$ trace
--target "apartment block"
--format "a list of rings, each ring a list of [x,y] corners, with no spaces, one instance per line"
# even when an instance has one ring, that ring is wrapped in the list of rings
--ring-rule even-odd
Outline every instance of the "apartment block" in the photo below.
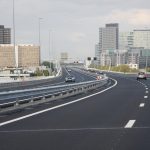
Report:
[[[40,51],[39,46],[29,45],[18,45],[18,67],[35,67],[40,65]]]
[[[13,45],[8,45],[0,44],[0,68],[9,67],[15,67],[15,53]]]
[[[20,67],[24,68],[33,67],[38,67],[40,64],[40,51],[39,46],[31,45],[16,45],[14,50],[14,46],[10,44],[0,44],[0,68],[9,67],[7,68],[14,67]]]

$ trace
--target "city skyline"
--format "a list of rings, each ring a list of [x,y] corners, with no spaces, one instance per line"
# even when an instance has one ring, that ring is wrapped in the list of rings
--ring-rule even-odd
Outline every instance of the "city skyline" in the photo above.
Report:
[[[48,59],[49,47],[49,30],[51,30],[51,52],[55,56],[59,57],[61,52],[68,52],[71,58],[76,52],[76,57],[84,58],[88,56],[94,56],[94,46],[98,41],[98,31],[99,27],[103,26],[107,23],[119,23],[120,31],[130,31],[134,29],[142,29],[150,26],[150,11],[148,7],[149,1],[147,0],[145,4],[140,0],[127,1],[111,0],[104,1],[92,0],[87,1],[71,0],[73,1],[66,0],[58,1],[50,0],[52,1],[45,0],[41,2],[36,0],[29,1],[27,0],[18,1],[20,0],[15,0],[15,10],[16,32],[16,42],[19,44],[25,43],[30,44],[38,44],[38,18],[41,17],[43,18],[41,22],[41,35],[42,55],[42,59]],[[2,0],[0,3],[1,14],[0,15],[1,24],[3,24],[8,27],[12,28],[12,2],[7,0]]]

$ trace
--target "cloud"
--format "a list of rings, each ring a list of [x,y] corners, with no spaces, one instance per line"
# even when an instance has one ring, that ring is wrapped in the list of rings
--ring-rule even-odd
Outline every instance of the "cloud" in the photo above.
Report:
[[[76,42],[82,42],[82,39],[83,41],[86,36],[85,33],[75,32],[70,35],[71,41]]]
[[[150,1],[148,0],[130,0],[41,0],[15,0],[15,9],[16,31],[16,41],[19,43],[31,43],[38,44],[38,18],[41,17],[44,19],[41,22],[41,38],[42,46],[43,58],[46,58],[48,53],[48,37],[50,29],[54,30],[54,40],[53,38],[54,48],[53,52],[57,55],[62,51],[67,51],[74,55],[73,52],[80,57],[85,57],[90,55],[94,55],[94,45],[98,40],[98,28],[106,25],[106,23],[117,22],[120,24],[120,31],[125,30],[129,31],[135,28],[144,28],[145,26],[150,27],[150,8],[149,10]],[[0,18],[1,24],[3,24],[7,27],[12,27],[12,0],[0,0],[0,11],[1,9]]]
[[[150,10],[148,9],[134,9],[132,10],[133,9],[126,11],[116,10],[112,12],[112,14],[107,16],[106,18],[111,21],[115,21],[114,20],[121,22],[126,22],[131,25],[143,25],[148,24],[146,25],[150,24]]]

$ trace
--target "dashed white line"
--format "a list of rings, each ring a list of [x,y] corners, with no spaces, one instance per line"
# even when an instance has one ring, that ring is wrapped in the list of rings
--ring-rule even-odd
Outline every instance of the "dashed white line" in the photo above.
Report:
[[[132,128],[136,120],[129,120],[129,121],[125,126],[124,128]]]
[[[149,96],[144,96],[145,99],[149,98],[147,97]]]
[[[144,107],[145,105],[145,103],[142,103],[138,106],[140,107]]]
[[[147,90],[145,93],[149,93]]]
[[[148,88],[145,89],[148,90]]]

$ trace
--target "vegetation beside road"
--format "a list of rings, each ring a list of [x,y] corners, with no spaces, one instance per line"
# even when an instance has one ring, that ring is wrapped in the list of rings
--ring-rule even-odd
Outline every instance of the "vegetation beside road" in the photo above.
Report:
[[[45,66],[47,68],[42,70],[38,68],[37,68],[35,72],[30,75],[32,76],[46,76],[55,75],[54,69],[55,71],[54,66],[54,64],[47,61],[43,61],[42,64],[42,66]]]
[[[95,68],[101,70],[112,71],[117,72],[130,73],[136,73],[140,70],[136,69],[132,69],[128,67],[130,66],[126,65],[113,66],[109,67],[111,66],[103,66],[93,65],[94,64],[90,65],[90,68]]]

